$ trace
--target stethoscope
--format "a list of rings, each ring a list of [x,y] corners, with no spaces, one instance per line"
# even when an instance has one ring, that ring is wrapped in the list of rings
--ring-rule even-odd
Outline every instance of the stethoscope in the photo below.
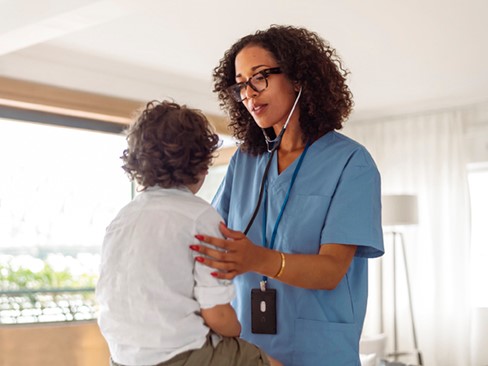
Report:
[[[260,207],[264,192],[264,188],[273,157],[274,154],[280,145],[282,138],[287,127],[290,121],[292,115],[297,105],[302,92],[302,87],[300,87],[299,91],[294,103],[285,123],[277,137],[273,139],[269,138],[264,129],[262,129],[263,134],[265,138],[267,149],[270,154],[263,176],[261,181],[259,194],[258,201],[254,210],[252,216],[247,225],[244,231],[245,236],[250,229],[256,217]]]

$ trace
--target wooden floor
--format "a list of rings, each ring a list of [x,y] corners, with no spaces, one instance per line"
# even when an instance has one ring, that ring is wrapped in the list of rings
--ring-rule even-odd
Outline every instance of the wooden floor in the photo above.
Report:
[[[109,366],[109,351],[96,323],[97,322],[87,322],[66,323],[45,325],[18,325],[12,326],[0,325],[0,366]]]

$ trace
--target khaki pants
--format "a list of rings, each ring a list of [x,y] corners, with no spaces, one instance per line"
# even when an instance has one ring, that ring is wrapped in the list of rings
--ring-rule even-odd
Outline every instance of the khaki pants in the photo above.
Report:
[[[207,342],[199,349],[184,352],[164,362],[160,363],[154,366],[270,366],[269,360],[263,351],[256,346],[240,338],[235,338],[223,337],[219,344],[214,348],[211,341],[210,336],[207,336]],[[110,366],[124,366],[111,360]]]

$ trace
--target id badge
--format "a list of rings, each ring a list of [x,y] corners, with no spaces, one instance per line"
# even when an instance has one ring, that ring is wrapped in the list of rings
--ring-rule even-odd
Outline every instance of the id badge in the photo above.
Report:
[[[253,334],[277,334],[276,302],[276,289],[266,289],[263,291],[259,288],[251,289],[251,329]]]

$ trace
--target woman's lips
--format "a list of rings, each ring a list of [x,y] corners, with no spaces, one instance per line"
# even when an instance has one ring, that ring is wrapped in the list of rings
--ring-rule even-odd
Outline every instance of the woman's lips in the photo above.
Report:
[[[253,114],[258,115],[263,114],[267,106],[267,104],[263,104],[261,105],[256,105],[252,106],[252,110]]]

